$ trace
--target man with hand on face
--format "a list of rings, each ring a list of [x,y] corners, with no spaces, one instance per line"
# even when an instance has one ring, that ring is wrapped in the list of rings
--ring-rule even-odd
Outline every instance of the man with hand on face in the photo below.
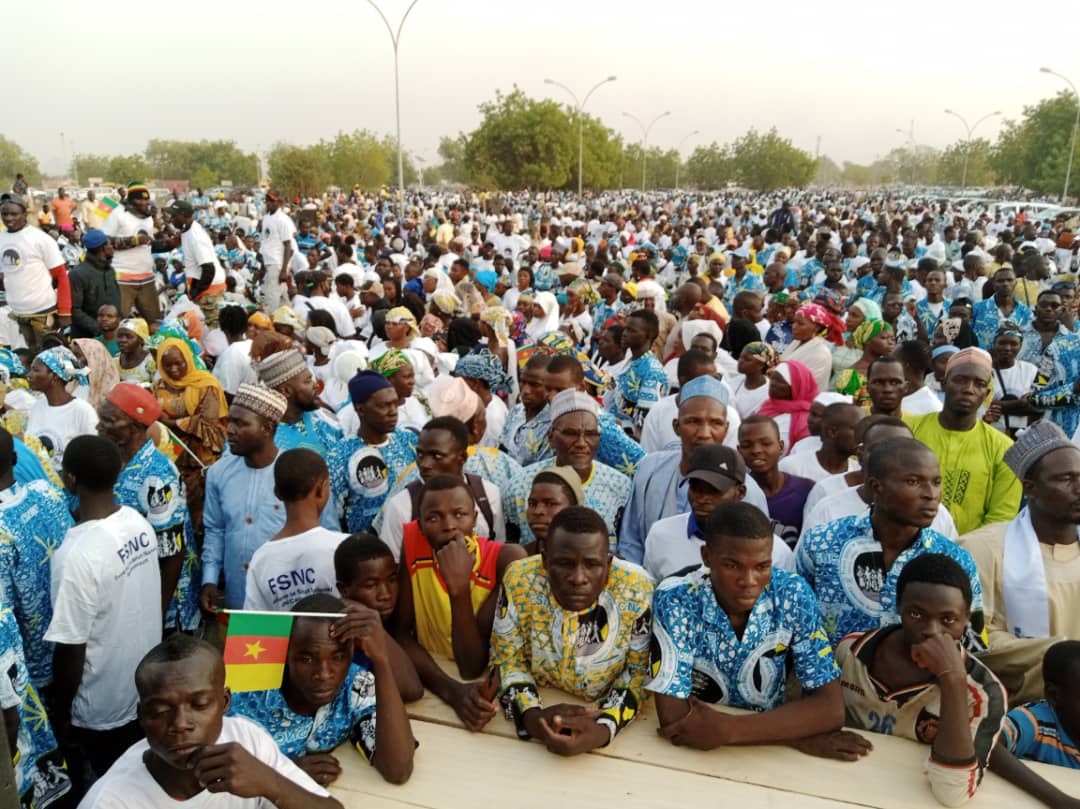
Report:
[[[199,306],[207,329],[216,329],[219,323],[219,304],[224,299],[226,273],[219,260],[211,239],[200,223],[195,220],[195,212],[191,203],[185,200],[176,200],[164,211],[171,216],[173,226],[180,231],[180,237],[172,240],[172,247],[178,246],[182,249],[188,296]]]
[[[654,599],[653,679],[645,686],[654,693],[661,735],[677,745],[706,750],[728,745],[796,742],[806,736],[839,730],[844,720],[840,677],[812,590],[797,574],[772,568],[773,531],[767,516],[745,503],[731,502],[718,505],[709,517],[701,556],[703,567],[684,576],[668,578],[658,585]],[[804,697],[785,705],[785,686],[791,662],[804,691]],[[746,715],[728,715],[708,705],[728,705],[758,712]]]
[[[493,627],[492,664],[499,670],[501,697],[512,713],[520,739],[537,738],[552,752],[568,757],[605,746],[636,716],[642,699],[642,684],[648,671],[653,581],[637,566],[613,557],[609,551],[605,521],[588,507],[572,506],[562,510],[552,519],[541,553],[512,563],[505,572]],[[595,710],[565,703],[544,708],[538,686],[554,687],[597,704]]]
[[[971,616],[973,597],[968,573],[951,557],[930,552],[910,561],[899,575],[896,588],[900,624],[850,635],[838,643],[836,657],[842,671],[843,694],[848,724],[867,730],[905,738],[929,745],[932,750],[924,767],[934,796],[945,806],[958,806],[973,797],[986,769],[1007,708],[1007,694],[999,681],[975,656],[965,652],[961,643]],[[842,731],[804,740],[802,750],[826,757],[854,760],[870,752],[872,743],[855,733]]]
[[[682,573],[701,564],[700,549],[705,540],[705,527],[714,508],[722,503],[743,501],[746,494],[746,467],[738,452],[724,445],[706,444],[696,449],[689,457],[685,483],[691,511],[666,517],[651,525],[646,540],[642,566],[658,581],[668,576]],[[786,543],[774,534],[773,551],[773,566],[795,572],[794,554]]]
[[[85,809],[168,809],[197,798],[200,806],[209,809],[256,809],[270,805],[282,809],[342,809],[342,805],[281,752],[270,735],[251,720],[226,715],[231,703],[221,654],[209,643],[176,633],[154,648],[143,658],[135,673],[140,725],[147,738],[129,748],[79,805]]]
[[[494,715],[497,708],[478,683],[456,682],[433,660],[434,653],[453,660],[466,681],[480,676],[488,662],[492,626],[497,602],[496,593],[508,564],[526,555],[521,546],[499,543],[475,534],[476,505],[468,484],[460,477],[442,475],[425,482],[419,505],[420,518],[405,525],[398,601],[393,620],[396,639],[412,661],[423,685],[452,707],[468,729],[479,732]]]
[[[411,775],[415,745],[392,665],[391,641],[376,611],[355,602],[345,602],[327,592],[307,596],[289,608],[296,614],[289,637],[284,679],[279,688],[234,694],[229,715],[248,717],[269,732],[279,749],[322,787],[335,781],[341,774],[340,761],[330,752],[348,741],[389,783],[404,784]],[[361,666],[354,658],[354,650],[368,660]],[[319,613],[307,618],[302,613]]]

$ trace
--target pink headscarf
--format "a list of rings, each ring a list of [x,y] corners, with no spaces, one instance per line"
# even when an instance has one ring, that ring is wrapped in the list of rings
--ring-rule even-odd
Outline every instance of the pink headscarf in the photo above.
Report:
[[[816,303],[808,303],[801,306],[796,313],[804,316],[825,331],[824,337],[831,342],[838,346],[843,346],[843,336],[845,329],[844,321],[820,304]]]
[[[809,436],[807,422],[812,402],[819,392],[818,386],[811,371],[801,362],[790,360],[779,364],[773,372],[780,374],[788,381],[792,391],[791,400],[767,398],[758,412],[774,418],[782,414],[790,414],[789,444],[785,449],[785,455],[789,454],[793,446],[801,439]]]

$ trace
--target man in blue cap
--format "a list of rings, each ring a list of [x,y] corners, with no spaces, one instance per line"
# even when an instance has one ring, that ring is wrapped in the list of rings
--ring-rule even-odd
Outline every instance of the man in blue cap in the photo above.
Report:
[[[348,532],[368,531],[397,479],[405,469],[416,460],[417,433],[398,427],[398,396],[390,381],[379,372],[367,370],[358,372],[348,384],[351,403],[360,421],[358,435],[349,437],[330,448],[327,456],[333,500]]]
[[[83,235],[82,244],[86,252],[86,259],[69,273],[72,301],[71,338],[94,338],[102,334],[97,322],[97,313],[100,307],[106,304],[116,306],[119,311],[121,301],[120,290],[112,263],[114,248],[108,236],[101,229],[88,229]]]

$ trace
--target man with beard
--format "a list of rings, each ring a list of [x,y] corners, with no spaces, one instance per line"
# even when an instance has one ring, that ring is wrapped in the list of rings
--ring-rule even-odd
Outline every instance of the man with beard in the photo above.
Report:
[[[298,448],[310,449],[325,457],[331,448],[343,439],[343,433],[334,418],[319,404],[314,377],[300,350],[290,348],[269,355],[259,362],[257,368],[259,380],[262,384],[282,394],[288,402],[287,408],[275,431],[274,442],[282,451]]]
[[[152,328],[162,317],[154,275],[154,265],[151,245],[154,240],[154,222],[151,212],[149,188],[142,182],[132,182],[127,187],[127,193],[122,204],[116,207],[101,226],[101,231],[111,240],[114,252],[113,264],[120,289],[120,309],[123,317],[128,317],[133,307]]]

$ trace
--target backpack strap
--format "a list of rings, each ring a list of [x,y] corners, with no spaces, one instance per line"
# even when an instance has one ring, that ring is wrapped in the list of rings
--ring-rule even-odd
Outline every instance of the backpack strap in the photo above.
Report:
[[[477,506],[489,527],[489,532],[494,535],[496,528],[493,509],[483,484],[483,479],[476,475],[471,473],[466,473],[465,477],[474,496]],[[494,536],[489,537],[493,540]]]

